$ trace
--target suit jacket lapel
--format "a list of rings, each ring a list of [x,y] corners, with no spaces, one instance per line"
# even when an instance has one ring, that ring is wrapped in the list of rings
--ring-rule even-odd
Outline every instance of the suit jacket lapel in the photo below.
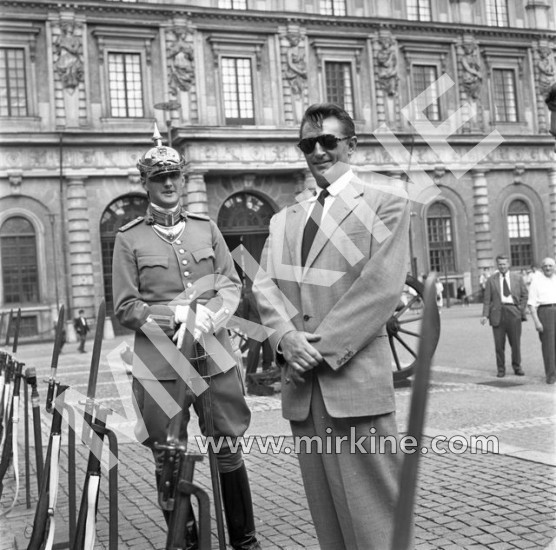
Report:
[[[286,240],[285,244],[290,257],[286,257],[285,251],[283,251],[281,261],[290,265],[295,265],[299,266],[301,261],[301,247],[304,228],[307,215],[307,204],[306,199],[312,195],[312,190],[305,190],[298,198],[298,202],[288,209],[286,216],[286,225],[285,230]]]
[[[357,205],[360,199],[362,194],[361,190],[350,184],[343,192],[335,197],[333,203],[322,220],[321,226],[321,230],[318,231],[310,251],[307,259],[304,271],[312,265],[330,238],[338,228],[343,221],[354,209]]]

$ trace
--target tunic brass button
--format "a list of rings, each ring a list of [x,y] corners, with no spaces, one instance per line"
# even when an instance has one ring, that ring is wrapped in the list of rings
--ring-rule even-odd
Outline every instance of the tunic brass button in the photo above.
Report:
[[[185,252],[185,250],[183,249],[179,249],[179,253],[182,254],[186,253]]]
[[[188,282],[186,285],[187,288],[190,288],[192,285],[192,283]]]
[[[183,273],[185,277],[187,277],[191,274],[190,273],[189,271],[184,271],[184,273]]]
[[[178,245],[181,245],[182,243],[182,241],[181,240],[177,240],[174,242]]]
[[[185,265],[189,264],[188,263],[188,261],[184,259],[183,261],[182,259],[182,264]]]

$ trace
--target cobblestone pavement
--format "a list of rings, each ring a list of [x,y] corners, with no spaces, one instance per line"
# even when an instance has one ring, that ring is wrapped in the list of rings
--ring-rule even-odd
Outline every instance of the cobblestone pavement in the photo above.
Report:
[[[450,342],[451,352],[447,353],[441,341],[437,354],[430,393],[425,443],[427,451],[422,450],[419,488],[416,506],[416,546],[417,550],[484,548],[496,550],[523,548],[556,549],[556,491],[554,437],[556,419],[554,388],[544,384],[535,335],[524,331],[524,345],[531,348],[525,378],[509,376],[499,381],[493,376],[491,332],[468,325],[471,317],[478,325],[478,309],[443,311],[443,338]],[[305,497],[287,423],[281,418],[279,397],[247,397],[253,413],[250,435],[286,436],[281,452],[264,453],[255,446],[245,457],[251,481],[258,534],[265,549],[319,549]],[[127,376],[121,364],[111,372],[104,364],[99,380],[98,396],[118,412],[109,418],[109,426],[118,429],[120,462],[118,499],[119,548],[162,549],[165,543],[164,520],[157,506],[150,452],[133,440],[133,418],[124,418],[130,404]],[[9,515],[0,519],[0,550],[26,547],[32,526],[37,493],[36,483],[32,467],[30,510],[25,507],[25,487],[21,489],[17,505]],[[75,390],[85,393],[90,354],[78,355],[68,346],[61,358],[59,376]],[[473,447],[463,450],[445,441],[438,444],[438,452],[432,452],[433,437],[495,435],[499,452],[482,453]],[[47,377],[51,343],[21,347],[20,356],[30,366],[36,366],[40,379]],[[108,548],[108,505],[106,479],[104,475],[99,503],[97,548]],[[67,540],[68,504],[66,473],[62,477],[57,513],[57,541]],[[397,390],[399,428],[404,431],[409,406],[410,390]],[[79,503],[86,462],[86,449],[81,445],[77,451],[77,498]],[[209,463],[205,459],[196,469],[195,482],[210,492]],[[0,510],[7,507],[13,494],[12,471],[7,476]],[[460,343],[456,338],[463,325],[476,345],[469,349],[459,349]],[[45,446],[51,417],[43,411],[43,442]],[[105,343],[105,354],[121,345],[122,338]],[[192,447],[198,432],[192,420]],[[67,456],[63,450],[62,465],[67,472]],[[40,391],[44,403],[45,387],[42,383]],[[213,548],[218,547],[213,536]]]

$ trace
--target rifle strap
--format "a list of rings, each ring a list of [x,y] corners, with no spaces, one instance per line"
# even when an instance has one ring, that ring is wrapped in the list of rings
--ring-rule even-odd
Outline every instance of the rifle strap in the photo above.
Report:
[[[96,520],[96,505],[98,496],[100,481],[100,475],[90,475],[87,490],[88,491],[87,498],[87,515],[83,550],[93,550],[95,542]]]
[[[55,515],[58,491],[59,467],[59,462],[61,442],[61,434],[52,435],[51,458],[49,477],[49,491],[48,516],[50,521],[47,540],[45,545],[44,550],[52,550],[56,525],[55,520]]]
[[[14,396],[13,398],[12,427],[12,463],[14,471],[15,483],[15,488],[13,500],[9,508],[1,513],[0,517],[3,517],[10,513],[14,507],[17,501],[20,486],[19,469],[18,442],[19,409],[19,396]]]

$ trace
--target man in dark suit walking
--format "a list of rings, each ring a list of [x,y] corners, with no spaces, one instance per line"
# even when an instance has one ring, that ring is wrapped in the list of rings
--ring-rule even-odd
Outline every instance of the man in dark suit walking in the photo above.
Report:
[[[481,324],[485,324],[487,319],[492,327],[495,345],[497,368],[497,378],[505,377],[505,341],[507,336],[510,345],[512,366],[516,375],[520,376],[524,375],[521,365],[520,341],[522,328],[521,324],[526,318],[526,311],[528,292],[523,277],[519,274],[509,272],[510,262],[508,257],[504,255],[498,255],[496,259],[498,271],[493,274],[486,283]]]
[[[78,312],[78,316],[74,320],[74,327],[78,337],[79,343],[78,351],[81,353],[85,353],[85,343],[89,328],[86,317],[84,315],[85,311],[81,308]]]

